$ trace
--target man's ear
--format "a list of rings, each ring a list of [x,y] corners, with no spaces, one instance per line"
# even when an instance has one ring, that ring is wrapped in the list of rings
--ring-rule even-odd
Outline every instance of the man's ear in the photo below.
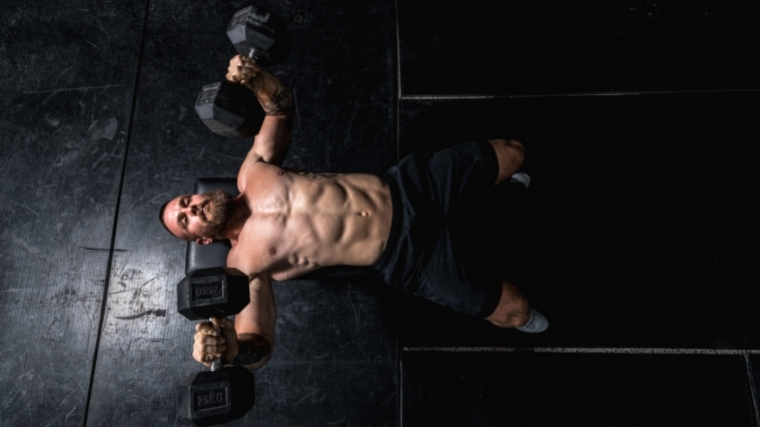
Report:
[[[205,245],[209,244],[213,242],[213,239],[208,237],[197,237],[195,240],[196,243],[200,245]]]

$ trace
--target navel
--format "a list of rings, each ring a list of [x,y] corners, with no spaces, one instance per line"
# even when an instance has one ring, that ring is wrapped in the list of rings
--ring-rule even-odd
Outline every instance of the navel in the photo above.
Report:
[[[278,172],[277,170],[277,175],[281,176],[284,175],[285,172],[283,170],[279,170]]]
[[[273,256],[276,255],[276,250],[274,247],[270,248],[269,253],[269,254]]]

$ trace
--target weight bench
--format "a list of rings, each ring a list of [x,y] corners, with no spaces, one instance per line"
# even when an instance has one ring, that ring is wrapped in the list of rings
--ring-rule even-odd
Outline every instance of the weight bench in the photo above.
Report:
[[[225,266],[228,253],[231,247],[228,240],[215,241],[207,245],[199,245],[192,241],[187,243],[186,256],[186,275],[197,269]],[[377,275],[370,267],[339,266],[330,266],[321,268],[301,276],[294,280],[321,280],[342,281]],[[219,189],[226,191],[235,196],[239,194],[236,178],[201,178],[196,181],[194,193],[203,193]]]

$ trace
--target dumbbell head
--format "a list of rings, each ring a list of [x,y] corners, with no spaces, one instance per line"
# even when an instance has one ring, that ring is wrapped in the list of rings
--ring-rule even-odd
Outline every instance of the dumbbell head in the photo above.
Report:
[[[223,267],[215,267],[216,268],[199,269],[186,276],[177,286],[177,308],[182,315],[191,320],[201,320],[213,317],[224,317],[237,314],[250,303],[249,280],[246,275],[236,270]]]
[[[260,65],[266,66],[282,62],[286,59],[290,51],[292,43],[284,20],[261,7],[255,6],[249,6],[235,13],[227,29],[227,34],[239,54],[252,58]]]
[[[255,136],[258,132],[264,119],[265,114],[253,93],[248,89],[241,85],[224,80],[220,82],[203,86],[202,90],[195,104],[195,110],[203,122],[215,133],[228,138],[245,138]]]
[[[252,372],[242,366],[230,366],[220,370],[195,373],[189,376],[179,385],[178,400],[178,416],[187,425],[199,427],[209,426],[228,422],[243,417],[255,403],[254,377]]]
[[[255,136],[261,127],[265,114],[253,93],[248,88],[225,81],[204,86],[195,104],[196,111],[204,123],[215,133],[228,138],[245,138]],[[283,19],[258,6],[249,6],[235,13],[227,29],[227,34],[238,52],[242,55],[252,58],[260,65],[266,66],[282,62],[286,59],[290,51],[292,42]]]

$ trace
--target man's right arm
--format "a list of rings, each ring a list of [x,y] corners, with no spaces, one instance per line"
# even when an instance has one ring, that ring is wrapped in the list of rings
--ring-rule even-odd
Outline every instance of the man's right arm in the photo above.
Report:
[[[240,313],[236,315],[234,324],[228,319],[213,319],[214,324],[220,327],[220,333],[215,332],[212,326],[205,322],[199,323],[196,328],[193,356],[195,360],[209,367],[213,359],[221,358],[224,364],[230,365],[241,365],[251,370],[258,369],[268,362],[274,346],[274,328],[276,316],[276,309],[270,281],[265,277],[256,276],[249,283],[250,302]]]
[[[256,369],[264,365],[270,358],[274,345],[274,332],[276,316],[276,309],[270,280],[262,276],[257,276],[252,279],[249,286],[250,292],[250,304],[235,317],[235,329],[237,333],[238,351],[232,359],[232,364],[244,366],[249,369]]]

